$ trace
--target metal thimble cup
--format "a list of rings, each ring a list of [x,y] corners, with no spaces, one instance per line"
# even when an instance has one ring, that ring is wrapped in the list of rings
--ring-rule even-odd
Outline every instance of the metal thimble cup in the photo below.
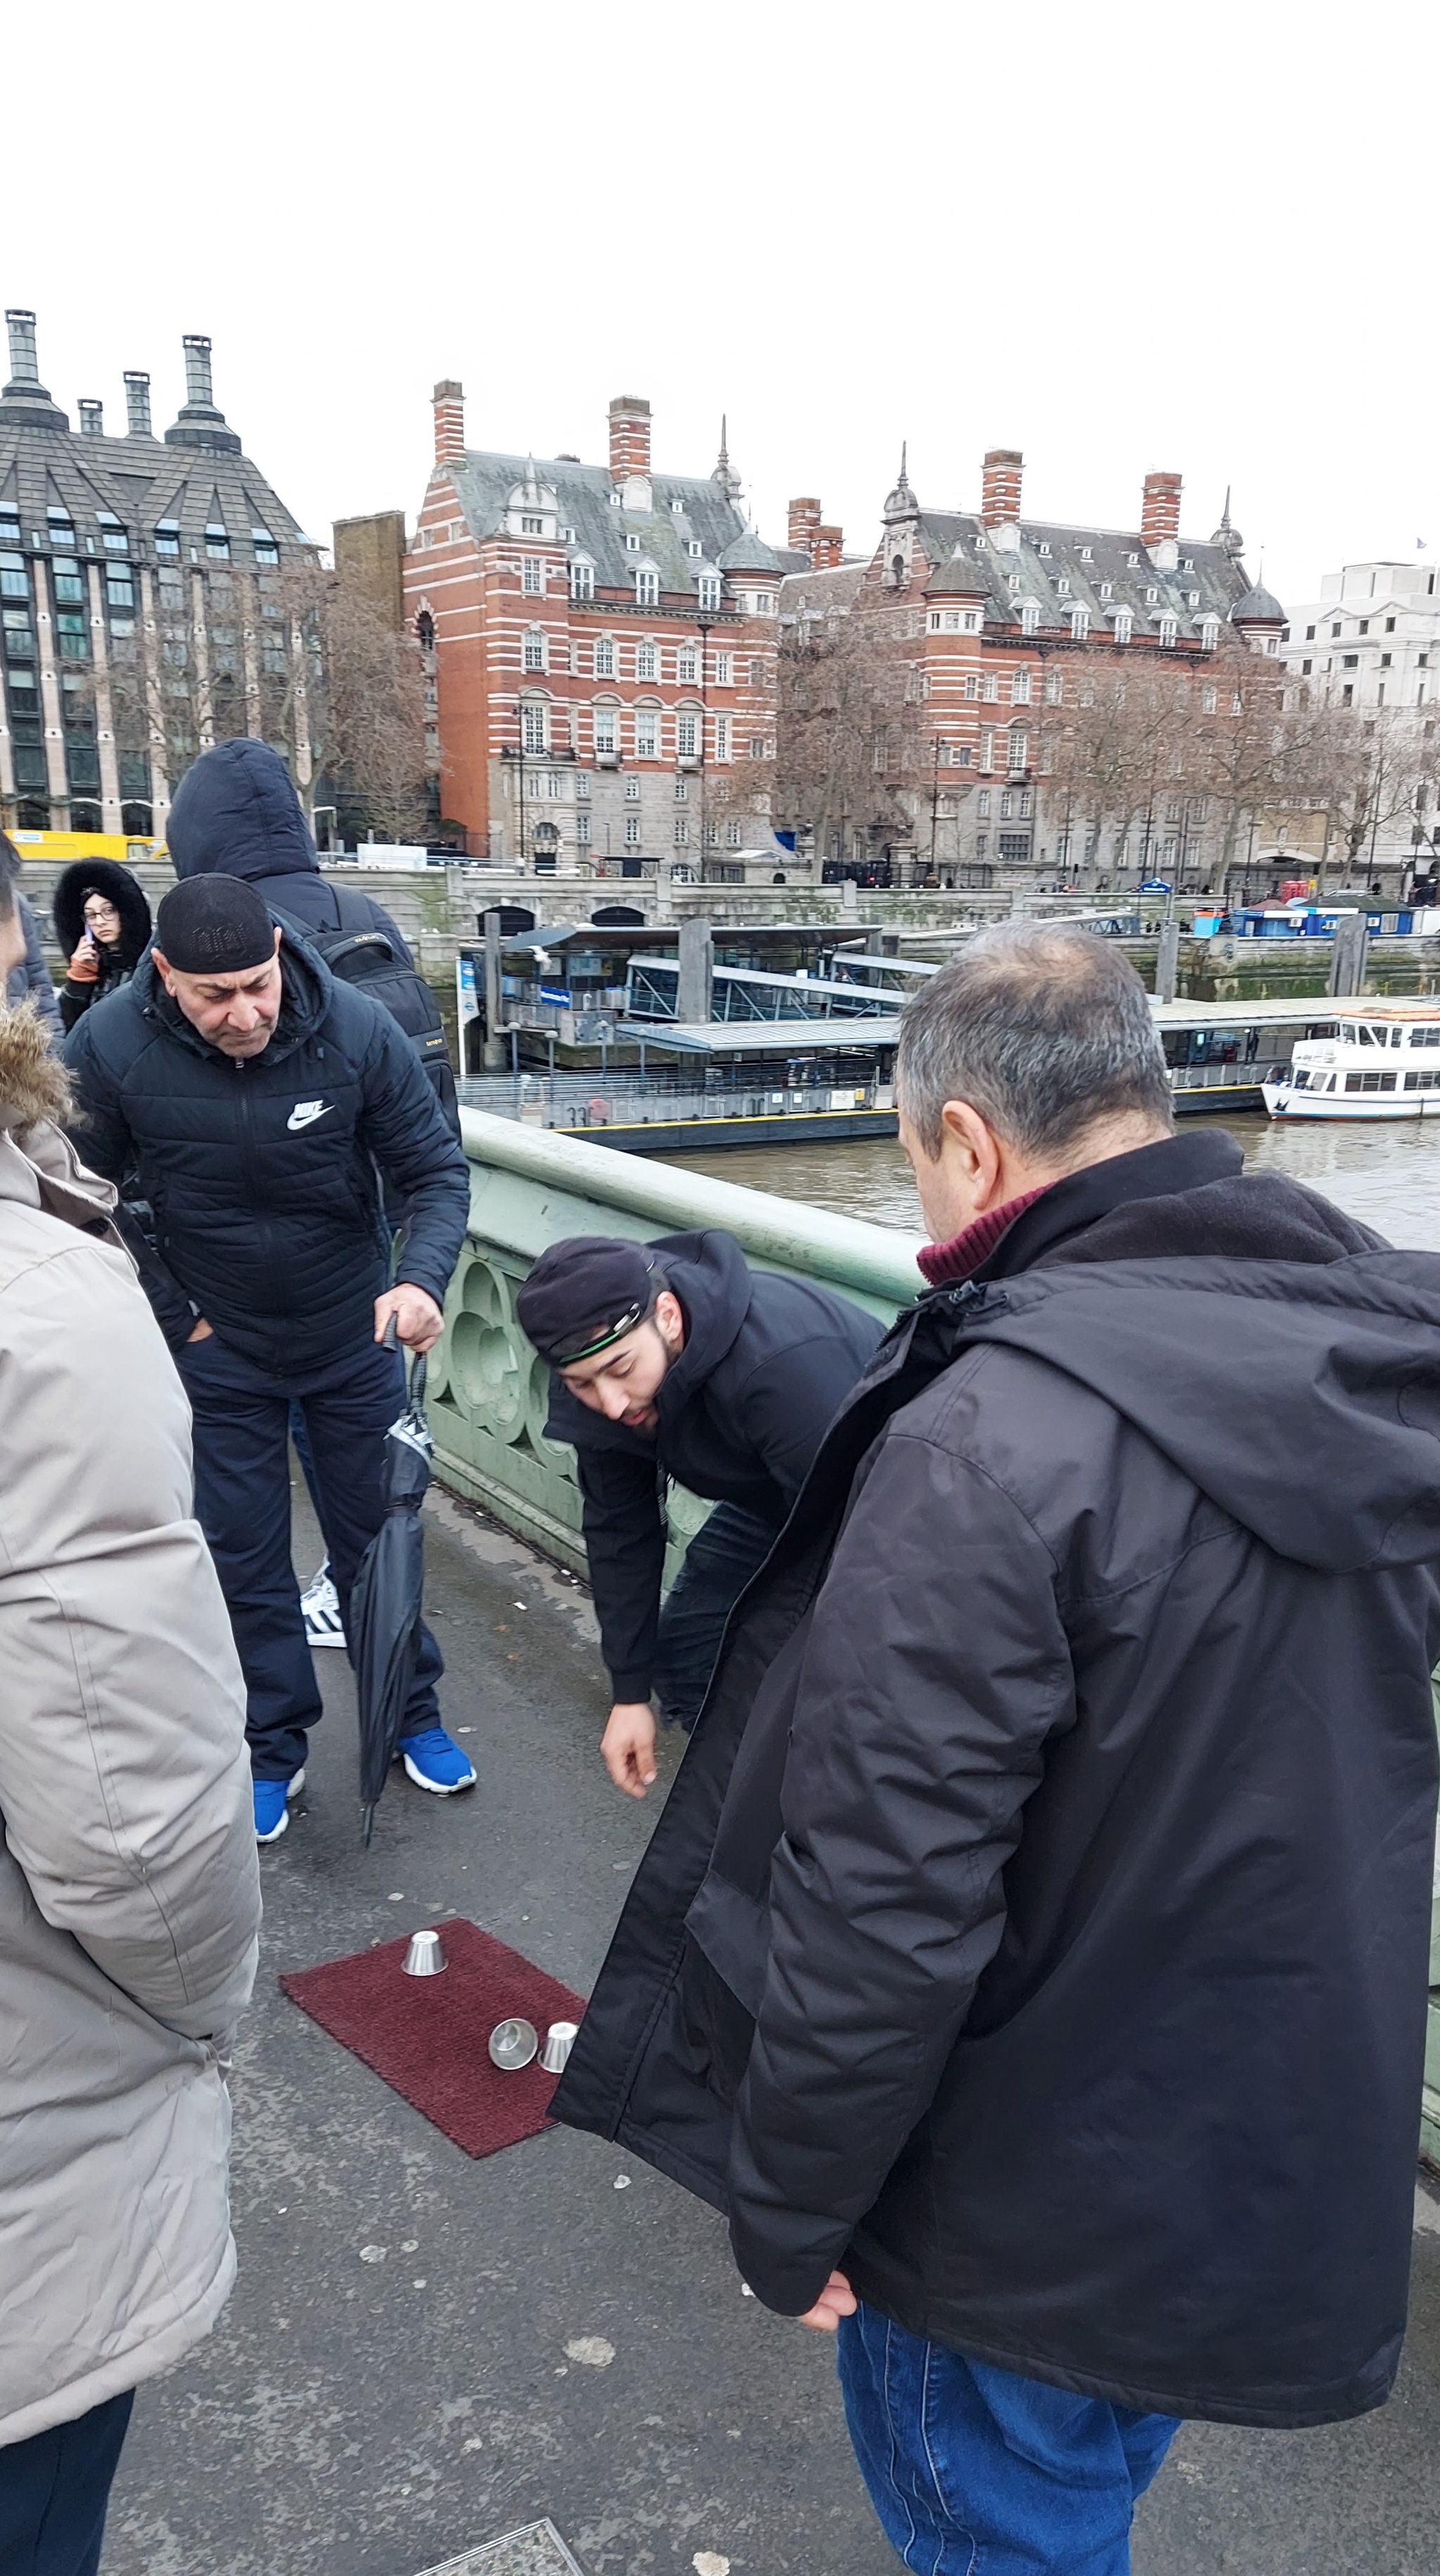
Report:
[[[429,1977],[443,1972],[447,1966],[438,1932],[432,1929],[425,1929],[412,1934],[402,1966],[406,1974],[418,1977]]]
[[[578,2025],[569,2021],[557,2021],[549,2026],[540,2058],[540,2065],[545,2072],[560,2073],[566,2065],[578,2032]]]
[[[535,2060],[539,2045],[538,2032],[528,2020],[517,2017],[504,2020],[492,2031],[488,2045],[490,2058],[498,2069],[508,2072],[521,2071]]]

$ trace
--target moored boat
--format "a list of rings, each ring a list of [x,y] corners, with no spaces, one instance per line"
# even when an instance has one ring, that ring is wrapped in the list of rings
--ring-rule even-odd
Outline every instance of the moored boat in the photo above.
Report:
[[[1361,1000],[1334,1004],[1335,1034],[1295,1044],[1290,1062],[1261,1085],[1265,1108],[1274,1119],[1389,1120],[1440,1115],[1440,1005],[1394,1004]]]

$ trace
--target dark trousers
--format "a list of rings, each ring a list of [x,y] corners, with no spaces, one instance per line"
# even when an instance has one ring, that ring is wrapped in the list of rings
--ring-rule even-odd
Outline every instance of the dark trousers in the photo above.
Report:
[[[1131,2524],[1136,2501],[1155,2477],[1178,2427],[1177,2418],[1132,2410],[1026,2378],[920,2339],[864,2303],[839,2327],[839,2372],[852,2444],[879,2520],[905,2567],[934,2576],[1129,2576]]]
[[[242,1357],[213,1334],[177,1354],[194,1418],[196,1511],[219,1573],[247,1686],[247,1734],[256,1778],[289,1779],[306,1759],[306,1731],[323,1713],[292,1561],[288,1434],[291,1404],[302,1412],[332,1575],[349,1639],[353,1633],[348,1600],[362,1557],[384,1516],[385,1433],[404,1407],[404,1363],[401,1354],[371,1343],[302,1376],[275,1376]],[[422,1625],[415,1677],[401,1733],[408,1736],[440,1723],[435,1688],[444,1664],[430,1631]]]
[[[0,2449],[0,2567],[6,2576],[96,2576],[100,2560],[107,2503],[133,2406],[133,2391],[126,2391],[78,2418]]]
[[[665,1722],[693,1728],[705,1696],[732,1606],[774,1546],[776,1530],[733,1504],[719,1503],[692,1541],[660,1616],[653,1684]]]

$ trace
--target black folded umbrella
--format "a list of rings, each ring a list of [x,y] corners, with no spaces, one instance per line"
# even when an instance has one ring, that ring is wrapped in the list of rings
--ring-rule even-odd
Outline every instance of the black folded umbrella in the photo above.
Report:
[[[385,1473],[385,1518],[365,1554],[351,1596],[348,1625],[353,1643],[359,1718],[362,1840],[370,1844],[374,1818],[400,1734],[415,1671],[423,1596],[423,1533],[419,1511],[430,1480],[432,1441],[424,1410],[426,1362],[422,1354],[411,1365],[404,1411],[388,1431]]]

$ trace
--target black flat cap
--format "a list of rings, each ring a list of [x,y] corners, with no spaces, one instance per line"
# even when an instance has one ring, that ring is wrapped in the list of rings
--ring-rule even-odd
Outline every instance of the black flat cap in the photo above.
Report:
[[[654,1256],[642,1245],[617,1238],[575,1237],[551,1245],[534,1264],[518,1295],[517,1314],[522,1327],[541,1355],[557,1368],[571,1365],[606,1348],[646,1318],[664,1281]]]

